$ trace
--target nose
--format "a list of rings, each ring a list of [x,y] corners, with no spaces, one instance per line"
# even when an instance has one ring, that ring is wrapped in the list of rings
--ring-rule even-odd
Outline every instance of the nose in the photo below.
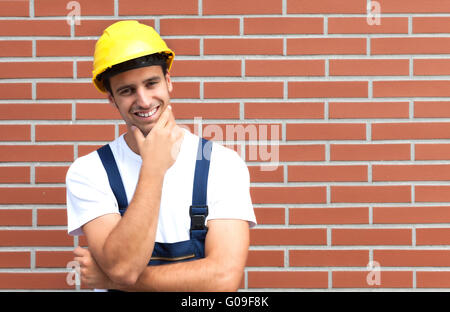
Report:
[[[150,95],[147,89],[146,91],[145,88],[141,87],[140,87],[136,90],[137,104],[137,105],[141,107],[146,109],[151,107],[152,99],[151,93]]]

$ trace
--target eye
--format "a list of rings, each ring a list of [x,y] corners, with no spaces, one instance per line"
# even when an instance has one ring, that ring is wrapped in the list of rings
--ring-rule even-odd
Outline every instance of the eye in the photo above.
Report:
[[[132,91],[131,88],[127,88],[123,89],[118,93],[122,96],[124,96],[131,95]]]
[[[153,81],[148,81],[146,84],[147,87],[149,88],[154,86],[157,82]]]

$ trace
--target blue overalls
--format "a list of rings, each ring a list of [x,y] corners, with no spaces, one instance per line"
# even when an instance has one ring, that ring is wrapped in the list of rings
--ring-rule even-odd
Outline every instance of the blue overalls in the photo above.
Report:
[[[205,221],[208,214],[207,197],[207,187],[210,158],[212,147],[212,142],[202,138],[199,140],[195,170],[192,201],[189,212],[191,221],[190,226],[190,240],[171,243],[163,243],[155,242],[153,252],[148,265],[158,265],[204,258],[205,256],[205,239],[207,231]],[[109,144],[107,144],[97,150],[98,153],[107,173],[109,182],[118,203],[120,214],[124,214],[128,205],[128,201],[120,174]]]

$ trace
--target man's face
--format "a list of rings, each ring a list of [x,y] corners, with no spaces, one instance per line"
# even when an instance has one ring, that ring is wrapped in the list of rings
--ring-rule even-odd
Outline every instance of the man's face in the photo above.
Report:
[[[169,94],[173,88],[169,74],[164,75],[161,66],[149,66],[130,70],[116,75],[110,78],[110,83],[113,96],[109,95],[109,100],[118,108],[119,112],[129,128],[133,125],[140,129],[145,137],[149,133],[165,109],[170,103],[170,98]]]

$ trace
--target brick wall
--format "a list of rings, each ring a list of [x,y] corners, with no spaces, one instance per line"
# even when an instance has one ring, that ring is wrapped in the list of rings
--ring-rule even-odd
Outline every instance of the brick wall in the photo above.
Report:
[[[323,290],[382,288],[419,289],[450,288],[450,121],[450,0],[378,0],[367,15],[367,0],[165,0],[80,0],[76,3],[60,0],[0,0],[0,290],[81,289],[67,284],[67,264],[71,259],[74,246],[87,244],[83,237],[69,237],[66,230],[64,173],[73,161],[120,135],[125,129],[120,117],[90,82],[94,44],[105,27],[119,19],[137,19],[156,28],[176,54],[172,75],[174,83],[173,106],[178,121],[200,132],[198,120],[200,116],[203,136],[218,140],[211,129],[244,128],[246,137],[226,139],[223,143],[237,150],[246,161],[251,175],[251,193],[259,225],[251,231],[251,248],[241,288],[250,290],[315,289]],[[77,3],[81,13],[80,24],[68,23],[67,16],[76,16]],[[267,152],[278,161],[270,170],[262,165],[275,160]],[[380,265],[380,272],[367,265],[373,261]],[[267,142],[272,145],[265,154],[261,151]],[[381,11],[381,19],[376,15],[377,3]]]

